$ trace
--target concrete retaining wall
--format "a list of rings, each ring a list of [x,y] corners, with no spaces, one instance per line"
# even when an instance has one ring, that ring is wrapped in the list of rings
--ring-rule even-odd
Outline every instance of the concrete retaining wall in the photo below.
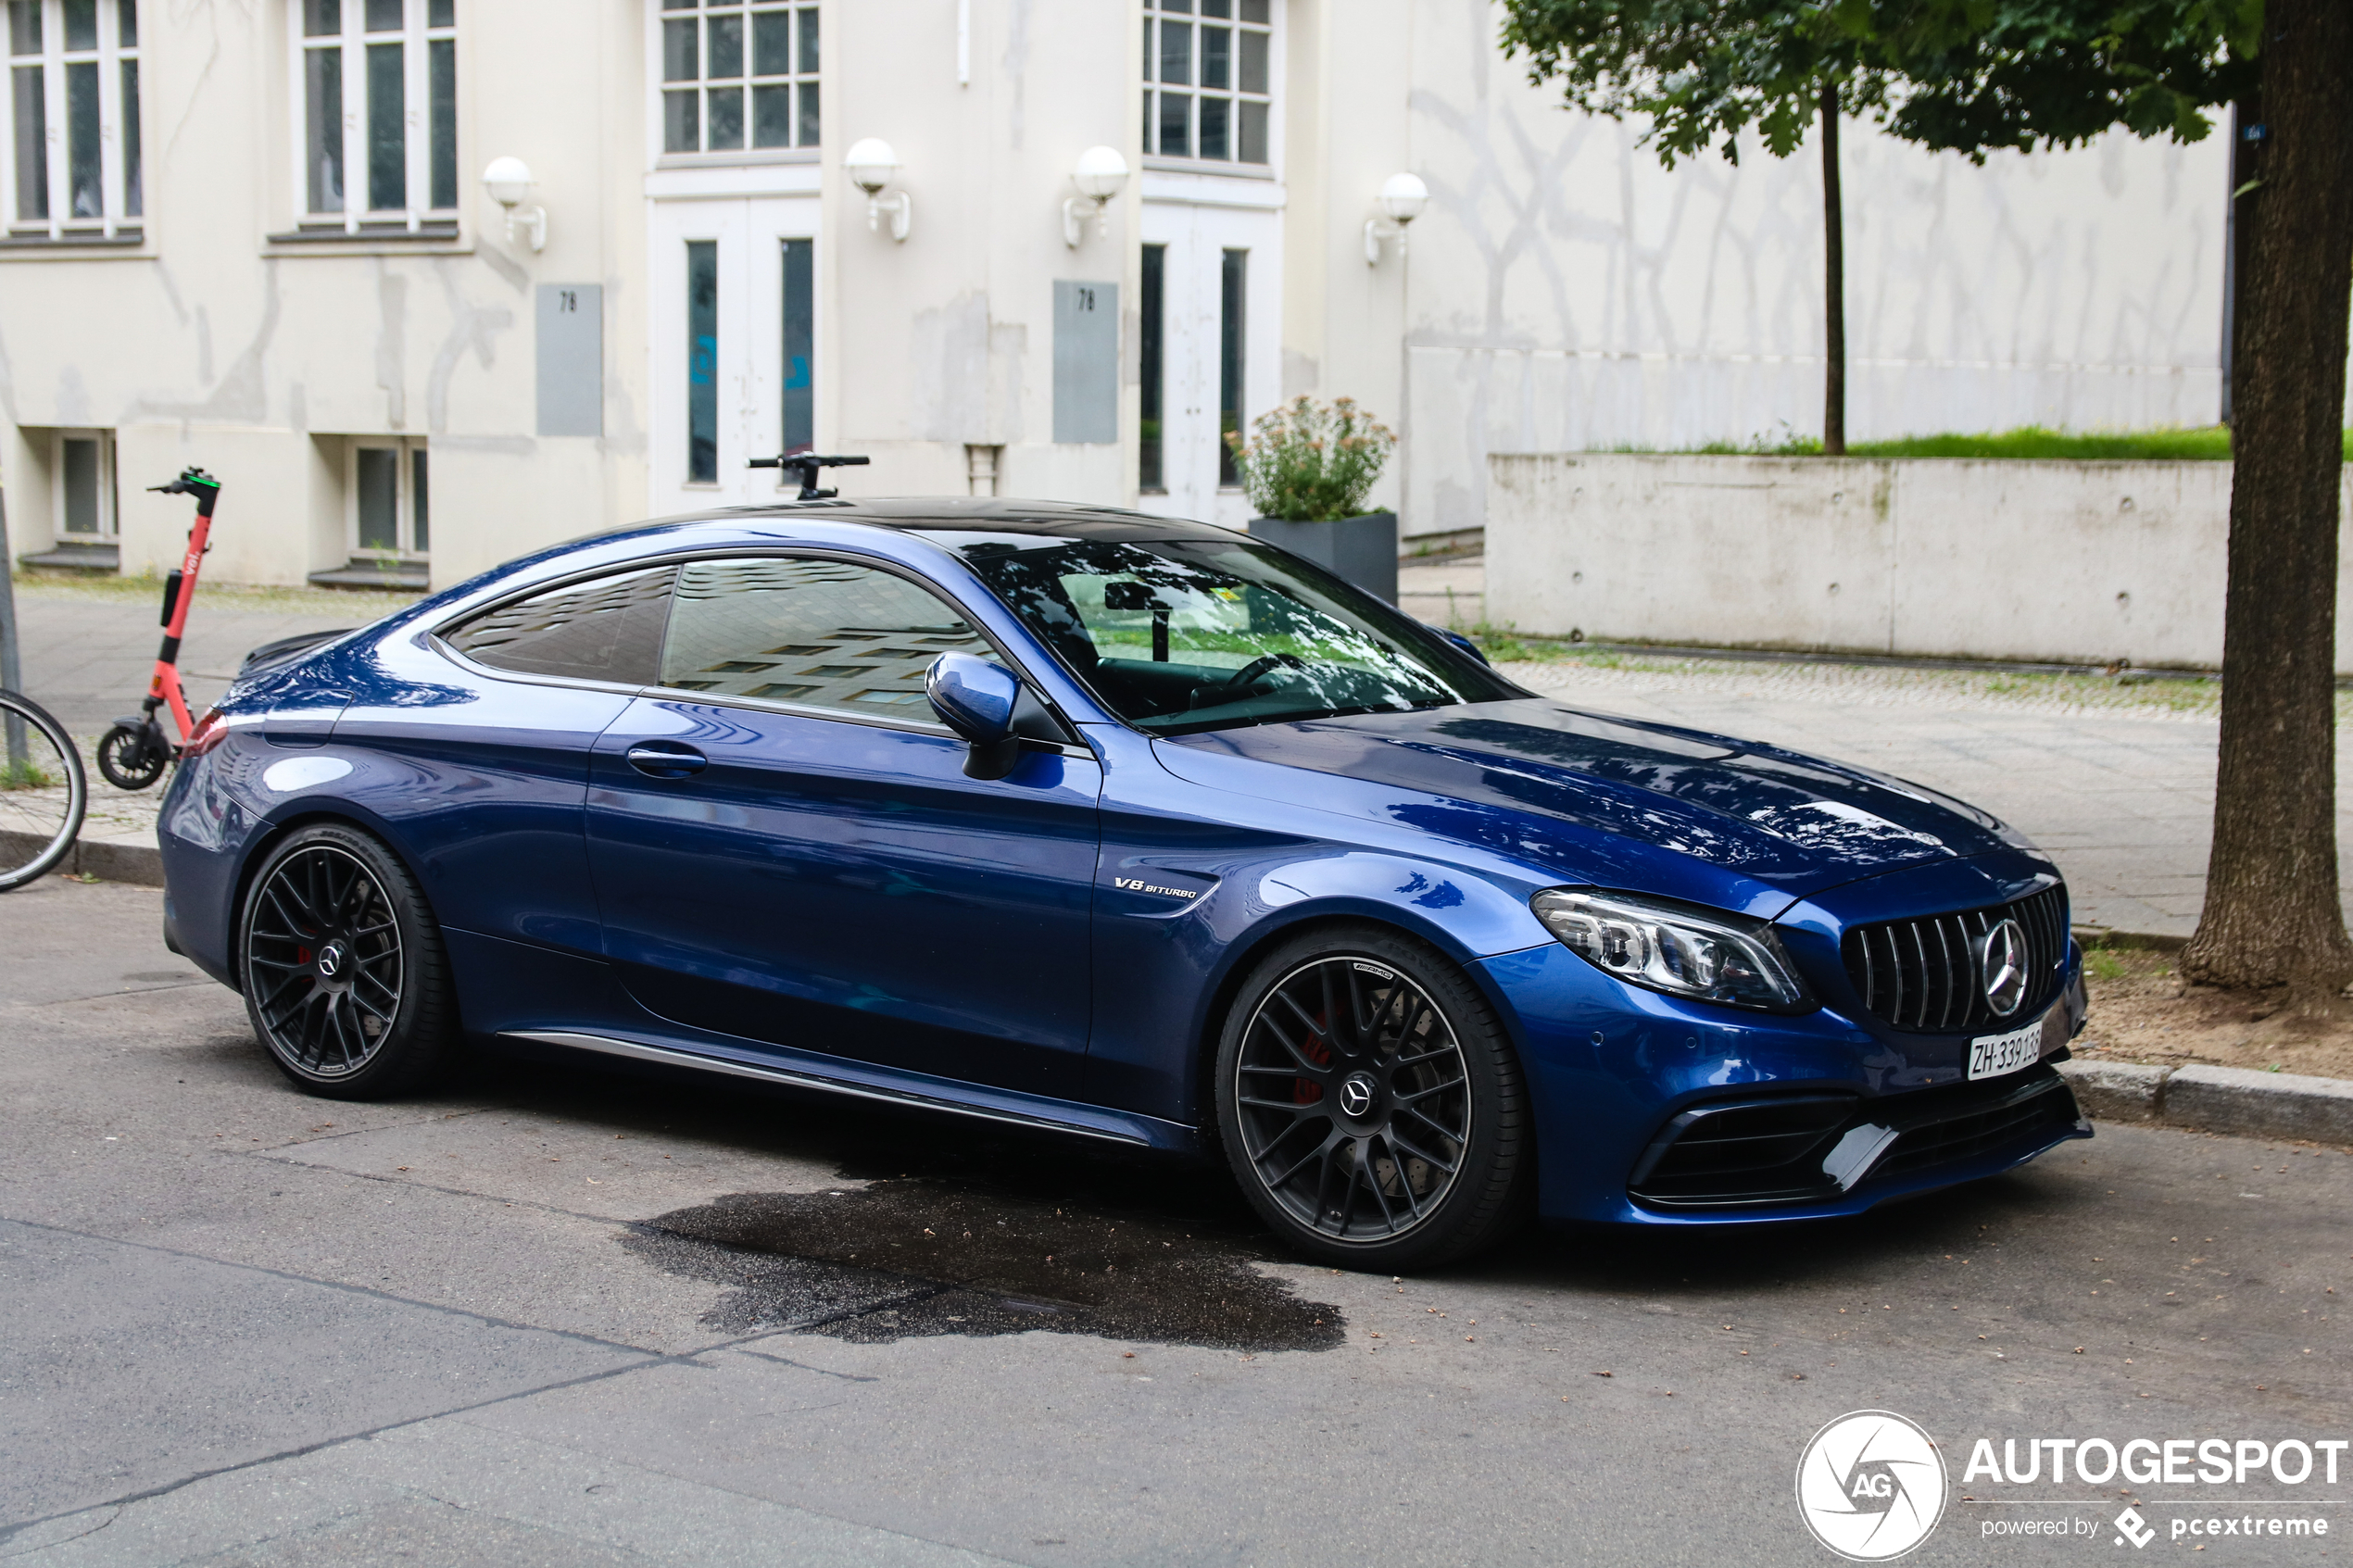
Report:
[[[1501,453],[1487,459],[1487,617],[1525,633],[1603,640],[2142,666],[2220,666],[2231,464],[2217,462],[2050,462]],[[2340,574],[2337,670],[2353,671],[2353,601]],[[2353,470],[2349,470],[2339,528],[2353,526]]]

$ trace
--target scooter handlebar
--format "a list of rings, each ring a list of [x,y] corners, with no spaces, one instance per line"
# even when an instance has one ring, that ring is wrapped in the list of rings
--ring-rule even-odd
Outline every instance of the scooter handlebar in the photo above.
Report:
[[[191,466],[183,470],[176,479],[163,485],[149,487],[152,493],[195,495],[197,498],[197,512],[200,517],[208,518],[212,515],[221,483],[198,467]]]

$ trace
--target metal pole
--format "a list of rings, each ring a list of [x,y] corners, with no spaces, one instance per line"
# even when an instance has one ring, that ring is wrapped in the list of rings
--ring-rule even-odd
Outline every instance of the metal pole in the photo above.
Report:
[[[18,619],[13,594],[14,556],[10,548],[6,522],[5,486],[0,486],[0,688],[22,692]],[[28,764],[27,737],[22,720],[11,714],[5,722],[7,771],[12,779],[21,774]]]

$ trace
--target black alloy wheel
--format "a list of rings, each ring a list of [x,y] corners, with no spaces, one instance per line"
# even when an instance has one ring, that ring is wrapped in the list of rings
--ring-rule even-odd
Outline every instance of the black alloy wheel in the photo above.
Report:
[[[258,1035],[283,1071],[307,1091],[341,1099],[387,1098],[415,1086],[431,1074],[444,1056],[454,1013],[437,928],[413,879],[381,843],[355,830],[323,822],[297,831],[275,848],[250,884],[243,924],[242,972],[249,1015]]]
[[[1442,957],[1394,932],[1367,928],[1315,935],[1274,953],[1244,986],[1228,1020],[1218,1062],[1220,1127],[1235,1173],[1256,1209],[1299,1250],[1323,1261],[1367,1270],[1428,1266],[1491,1244],[1516,1219],[1527,1135],[1518,1067],[1504,1033],[1473,985]]]

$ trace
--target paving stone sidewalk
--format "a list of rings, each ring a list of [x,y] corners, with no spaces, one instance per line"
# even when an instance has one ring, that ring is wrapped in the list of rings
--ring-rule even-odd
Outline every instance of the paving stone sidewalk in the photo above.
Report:
[[[15,586],[25,693],[52,712],[80,739],[94,740],[118,717],[135,713],[147,687],[160,639],[157,601],[19,582]],[[286,596],[289,602],[257,608],[228,598],[199,598],[192,609],[181,659],[182,680],[195,711],[221,695],[250,648],[298,633],[360,624],[384,612],[374,596],[346,605],[324,594]]]

